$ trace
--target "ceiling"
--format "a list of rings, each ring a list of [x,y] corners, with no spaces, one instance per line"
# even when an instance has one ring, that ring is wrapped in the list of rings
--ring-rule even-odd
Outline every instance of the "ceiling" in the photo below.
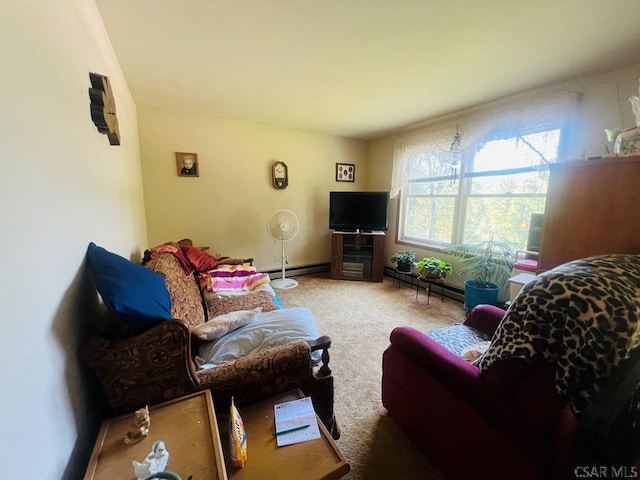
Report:
[[[636,0],[394,0],[95,0],[136,104],[189,113],[368,140],[411,124],[554,83],[640,64],[640,1]]]

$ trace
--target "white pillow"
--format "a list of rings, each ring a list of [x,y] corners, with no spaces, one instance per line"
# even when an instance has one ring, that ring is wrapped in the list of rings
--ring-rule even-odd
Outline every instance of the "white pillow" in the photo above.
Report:
[[[262,312],[262,307],[258,307],[251,310],[242,310],[220,315],[198,326],[191,329],[192,334],[202,340],[213,340],[219,338],[227,333],[247,324],[254,320]]]
[[[196,365],[201,369],[213,368],[230,361],[256,354],[274,347],[302,339],[312,340],[319,337],[314,318],[312,313],[308,308],[300,307],[289,307],[260,314],[256,320],[213,341],[203,342],[199,345],[199,352],[195,359]],[[320,359],[322,353],[318,350],[311,353],[312,362],[317,363]]]

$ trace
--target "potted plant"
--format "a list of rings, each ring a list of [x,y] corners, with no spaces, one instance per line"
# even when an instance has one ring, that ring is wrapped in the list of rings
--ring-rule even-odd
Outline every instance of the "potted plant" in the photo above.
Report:
[[[497,242],[492,239],[475,244],[461,244],[452,246],[446,249],[445,253],[461,259],[463,267],[459,269],[458,274],[472,277],[465,281],[465,309],[469,311],[478,304],[496,304],[499,291],[506,286],[511,275],[514,263],[514,246],[507,242]]]
[[[415,268],[420,277],[427,279],[436,279],[443,278],[454,271],[451,264],[442,260],[432,256],[433,257],[425,257],[415,264]]]
[[[391,262],[397,264],[397,271],[409,273],[412,271],[416,257],[415,252],[408,250],[402,250],[393,254],[391,258]]]

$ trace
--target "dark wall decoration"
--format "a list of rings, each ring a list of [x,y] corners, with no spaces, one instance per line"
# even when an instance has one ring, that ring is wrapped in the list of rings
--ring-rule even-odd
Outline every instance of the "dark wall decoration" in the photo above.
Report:
[[[350,164],[336,163],[336,181],[341,182],[355,182],[355,164]]]
[[[95,73],[89,73],[91,86],[89,89],[90,107],[91,117],[95,125],[100,133],[106,134],[111,145],[120,145],[120,137],[117,118],[115,101],[108,77]]]

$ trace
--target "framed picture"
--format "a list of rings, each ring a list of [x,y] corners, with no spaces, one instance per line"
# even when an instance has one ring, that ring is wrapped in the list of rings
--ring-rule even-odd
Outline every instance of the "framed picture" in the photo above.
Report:
[[[197,153],[175,152],[176,161],[176,165],[177,171],[178,176],[185,177],[199,177],[199,167]]]
[[[336,163],[336,181],[341,182],[355,182],[355,165],[353,164]]]

